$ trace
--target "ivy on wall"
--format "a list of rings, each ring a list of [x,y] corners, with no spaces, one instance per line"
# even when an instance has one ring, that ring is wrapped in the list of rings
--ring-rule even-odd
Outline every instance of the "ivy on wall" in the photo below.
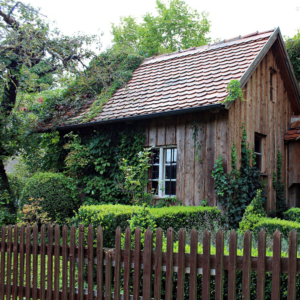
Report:
[[[232,102],[239,98],[241,101],[245,101],[244,96],[243,98],[243,93],[240,84],[241,83],[237,80],[232,80],[228,83],[227,88],[228,96],[224,99],[222,103],[226,105],[227,104]]]
[[[257,190],[264,190],[264,184],[260,177],[260,172],[255,165],[255,156],[254,151],[251,150],[247,140],[246,131],[243,125],[243,132],[241,146],[241,168],[237,170],[237,155],[236,146],[233,144],[231,158],[232,160],[231,165],[232,169],[230,173],[225,173],[222,155],[218,158],[214,166],[212,173],[215,183],[215,188],[218,200],[223,209],[227,223],[230,228],[238,228],[240,222],[246,208],[255,196],[256,196]],[[266,197],[263,193],[262,198],[263,204],[266,200]],[[253,166],[250,163],[252,156]]]

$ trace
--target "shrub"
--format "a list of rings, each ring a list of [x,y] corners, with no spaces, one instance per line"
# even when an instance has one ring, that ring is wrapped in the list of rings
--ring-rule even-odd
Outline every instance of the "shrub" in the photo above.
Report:
[[[288,211],[284,212],[284,219],[291,221],[299,222],[300,224],[300,208],[290,208]]]
[[[264,229],[268,235],[272,236],[273,234],[276,230],[277,229],[282,233],[285,238],[288,238],[290,231],[295,230],[300,233],[300,225],[299,223],[286,220],[282,220],[277,218],[263,218],[258,221],[258,222],[255,227],[255,231],[256,235],[261,229]]]
[[[221,211],[214,207],[203,207],[199,206],[195,207],[188,207],[178,206],[158,208],[147,208],[147,210],[151,216],[151,221],[147,219],[150,223],[141,225],[141,221],[135,220],[130,221],[132,217],[136,218],[145,209],[140,206],[112,205],[81,206],[74,219],[76,225],[82,224],[87,228],[89,224],[95,228],[101,225],[104,231],[104,235],[105,247],[114,247],[115,237],[115,230],[119,225],[124,233],[125,228],[132,222],[132,226],[152,227],[148,224],[154,224],[166,231],[171,226],[176,232],[181,228],[185,228],[188,232],[194,227],[201,230],[207,229],[212,230],[216,227],[221,227],[223,223]]]
[[[39,199],[37,198],[43,199],[41,206],[43,211],[47,213],[52,222],[56,221],[60,224],[65,223],[67,219],[73,216],[75,210],[78,206],[79,198],[77,190],[72,179],[65,176],[65,175],[58,173],[37,173],[29,179],[24,188],[22,192],[21,199],[21,206],[28,204],[30,198]]]
[[[256,195],[249,205],[247,207],[243,216],[242,220],[239,224],[239,228],[243,234],[246,230],[248,230],[253,231],[258,221],[262,218],[266,218],[267,216],[263,207],[263,204],[261,196],[261,190],[258,190]]]

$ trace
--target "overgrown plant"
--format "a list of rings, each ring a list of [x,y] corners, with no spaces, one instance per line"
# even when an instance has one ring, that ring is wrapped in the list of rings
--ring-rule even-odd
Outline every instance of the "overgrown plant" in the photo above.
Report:
[[[255,154],[249,147],[247,140],[246,131],[243,125],[243,132],[241,146],[241,167],[239,171],[237,168],[237,153],[235,144],[232,148],[231,159],[231,166],[232,170],[229,174],[225,173],[223,165],[223,159],[221,155],[217,160],[212,171],[212,176],[215,181],[215,190],[218,197],[218,200],[224,211],[227,223],[230,228],[238,228],[240,222],[247,206],[256,195],[257,190],[263,190],[264,184],[260,177],[260,172],[255,165]],[[266,199],[265,195],[262,193],[262,202],[265,203]],[[250,163],[252,156],[253,166]]]
[[[239,98],[241,101],[245,101],[242,90],[240,86],[240,82],[239,81],[234,79],[235,80],[232,80],[228,83],[227,88],[228,95],[223,102],[223,103],[232,102]]]
[[[271,212],[276,214],[276,217],[283,219],[284,215],[284,212],[288,210],[287,209],[285,194],[285,187],[283,182],[282,181],[282,156],[280,152],[281,151],[278,151],[277,156],[277,175],[274,171],[273,174],[273,185],[275,189],[276,195],[276,208],[274,212]]]

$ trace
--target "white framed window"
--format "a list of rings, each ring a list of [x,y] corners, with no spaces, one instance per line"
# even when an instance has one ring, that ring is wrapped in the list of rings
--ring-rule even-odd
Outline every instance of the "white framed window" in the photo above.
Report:
[[[176,184],[177,162],[177,148],[174,146],[169,146],[165,147],[154,147],[151,151],[151,158],[149,172],[149,181],[150,185],[149,187],[156,196],[162,198],[160,197],[176,196]]]

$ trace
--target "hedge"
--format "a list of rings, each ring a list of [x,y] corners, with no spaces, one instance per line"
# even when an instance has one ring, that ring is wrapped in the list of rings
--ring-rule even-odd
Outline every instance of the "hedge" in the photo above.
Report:
[[[221,227],[223,223],[221,211],[215,207],[200,207],[202,206],[192,207],[177,206],[175,207],[150,208],[151,217],[159,227],[166,231],[170,226],[177,232],[180,228],[184,228],[188,231],[194,227],[200,230],[208,229],[212,230],[216,227]],[[101,225],[104,231],[104,247],[114,247],[115,235],[115,231],[118,226],[120,226],[123,232],[129,224],[129,221],[134,213],[141,211],[144,207],[138,206],[116,205],[109,204],[105,205],[81,206],[78,211],[74,219],[75,225],[83,224],[87,228],[90,224],[95,228]]]
[[[299,222],[300,224],[300,208],[290,208],[288,211],[284,212],[284,219],[291,221]]]

